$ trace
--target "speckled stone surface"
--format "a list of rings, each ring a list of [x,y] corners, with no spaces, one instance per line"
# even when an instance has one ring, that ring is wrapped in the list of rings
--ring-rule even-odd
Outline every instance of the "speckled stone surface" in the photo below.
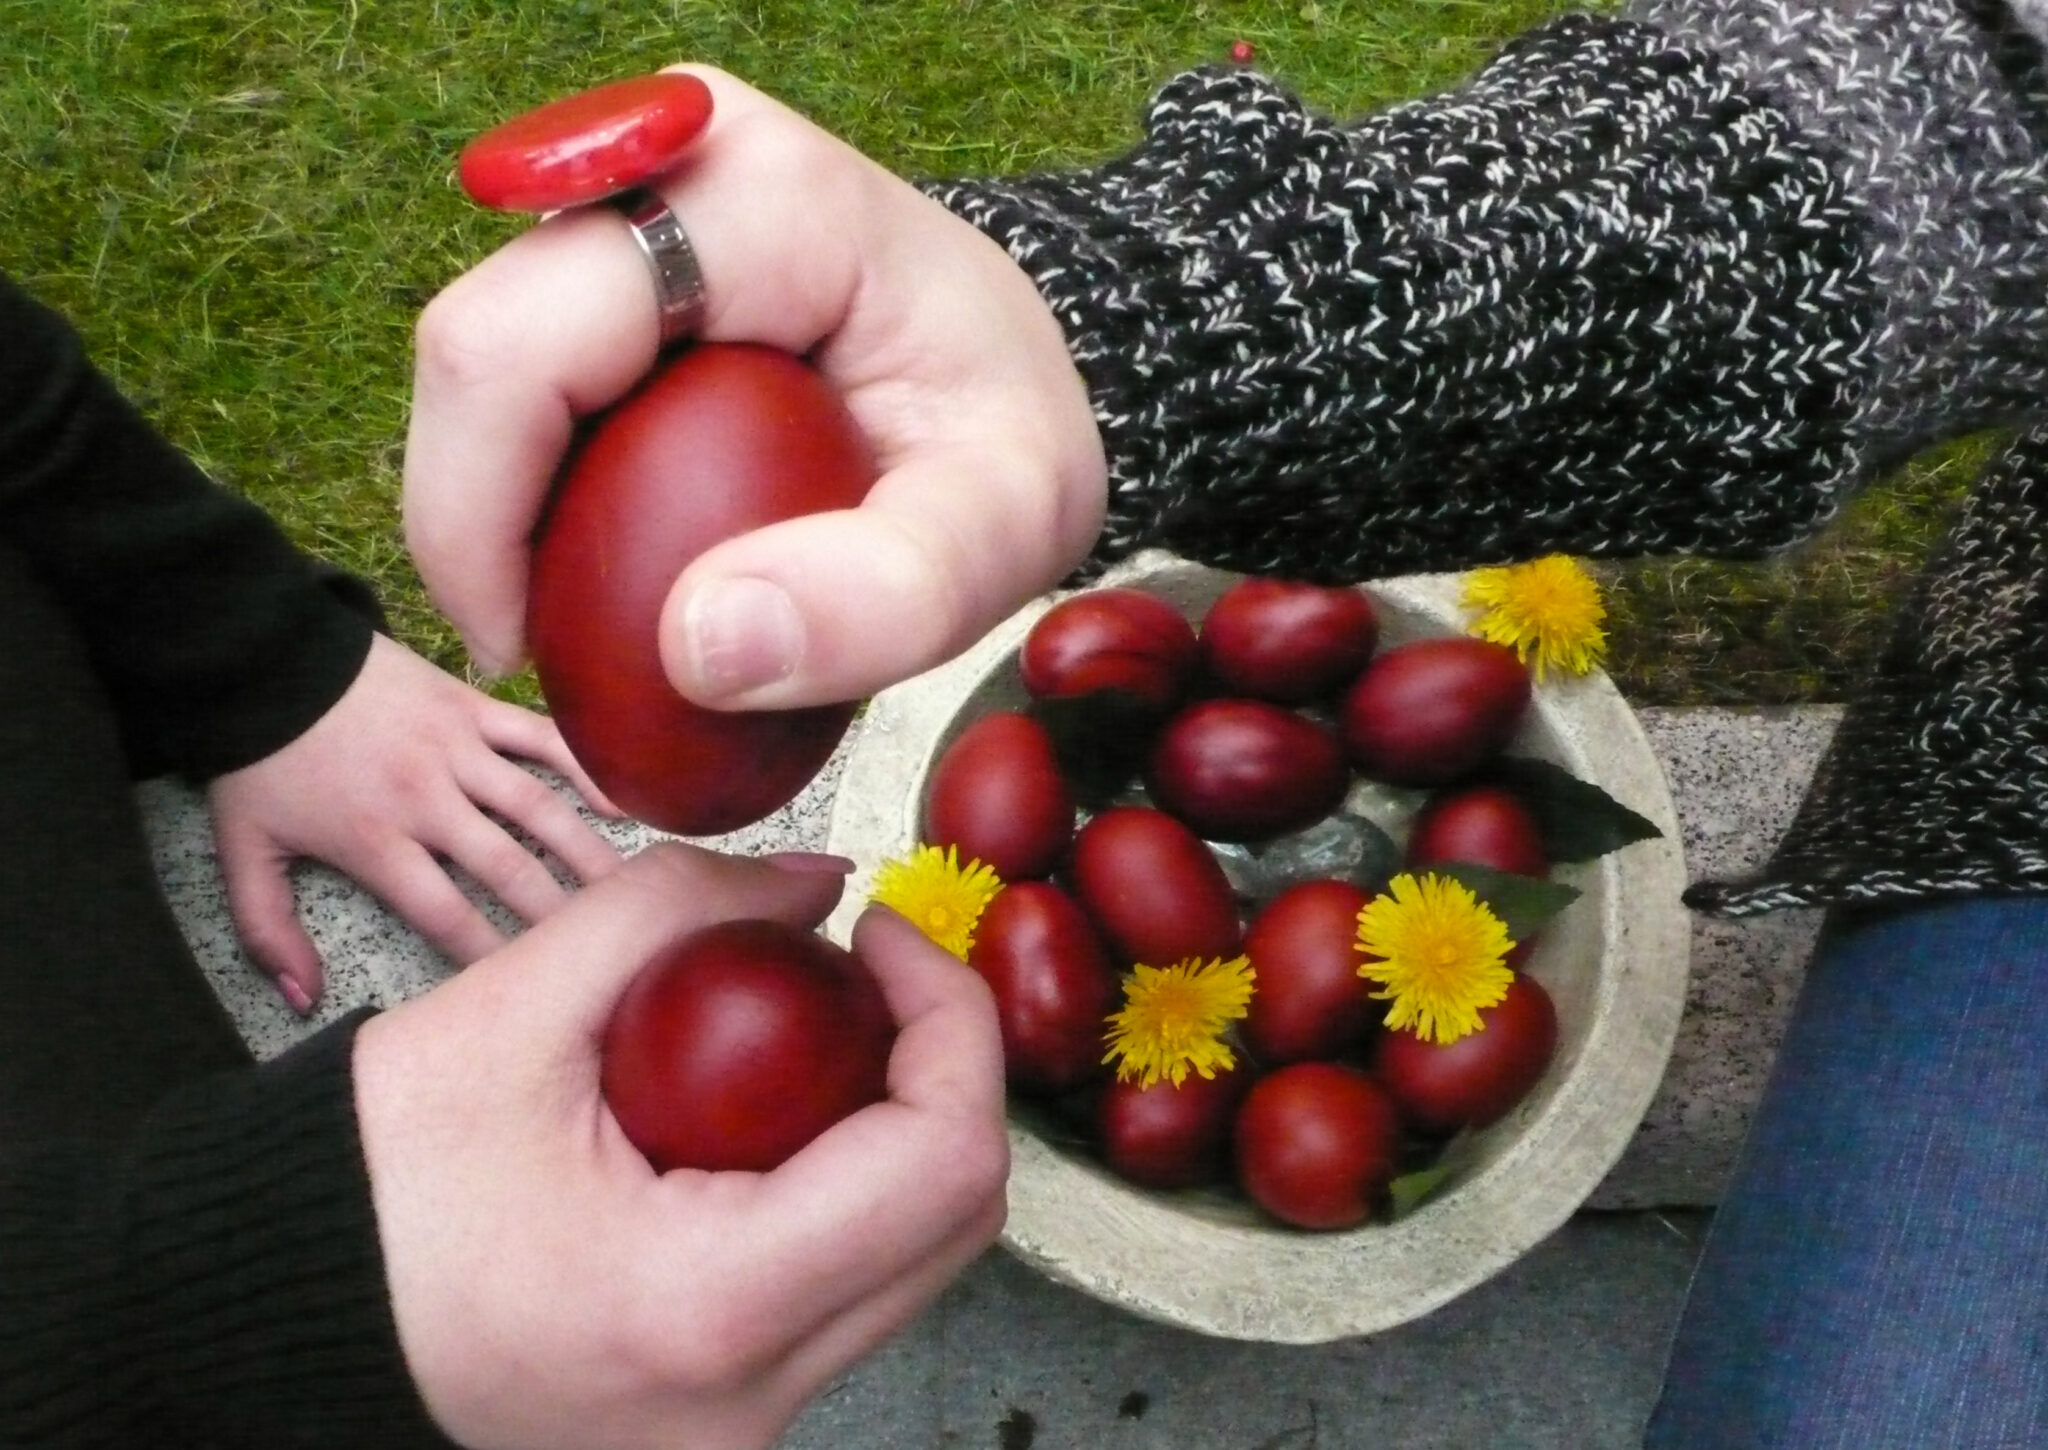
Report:
[[[1625,1154],[1588,1203],[1597,1209],[1710,1204],[1717,1200],[1764,1081],[1818,924],[1814,913],[1793,913],[1737,925],[1694,919],[1689,1001],[1662,1085]],[[202,803],[190,789],[159,781],[143,788],[144,812],[173,907],[245,1037],[260,1055],[271,1055],[331,1018],[363,1003],[389,1004],[426,989],[447,973],[446,963],[379,903],[325,867],[302,867],[297,877],[302,917],[328,965],[329,990],[311,1021],[296,1018],[249,965],[234,941]],[[1644,710],[1643,727],[1665,768],[1681,823],[1689,875],[1739,871],[1762,861],[1786,823],[1840,715],[1834,708],[1786,710]],[[818,779],[790,805],[755,827],[708,843],[746,852],[823,849],[831,806],[853,734]],[[652,838],[641,826],[597,823],[627,851]]]
[[[1626,1152],[1588,1202],[1594,1209],[1717,1203],[1775,1055],[1819,925],[1818,911],[1796,911],[1738,923],[1693,917],[1689,998],[1662,1085]],[[1791,818],[1842,713],[1838,708],[1645,710],[1637,714],[1664,768],[1680,823],[1689,879],[1741,874],[1761,866]]]

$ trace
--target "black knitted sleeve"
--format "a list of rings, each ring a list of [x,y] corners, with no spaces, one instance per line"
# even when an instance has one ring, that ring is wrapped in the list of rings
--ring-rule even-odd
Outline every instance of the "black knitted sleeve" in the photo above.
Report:
[[[1944,0],[1886,0],[1841,16],[1781,0],[1657,1],[1659,23],[1572,16],[1523,35],[1463,88],[1343,125],[1318,117],[1258,74],[1220,69],[1182,75],[1157,94],[1134,152],[1087,172],[1007,181],[926,183],[928,192],[1006,247],[1051,305],[1089,388],[1111,462],[1110,518],[1095,564],[1149,545],[1232,568],[1345,580],[1560,551],[1596,556],[1686,551],[1749,557],[1802,538],[1828,519],[1853,485],[1937,435],[2012,420],[2039,402],[2048,359],[2048,187],[2029,106],[1991,36]]]

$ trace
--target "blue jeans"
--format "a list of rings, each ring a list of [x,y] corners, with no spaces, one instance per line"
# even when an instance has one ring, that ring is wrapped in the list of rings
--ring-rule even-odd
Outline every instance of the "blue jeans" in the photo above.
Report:
[[[1729,1191],[1713,1223],[1676,1334],[1664,1389],[1645,1438],[1649,1450],[2041,1450],[2048,1445],[2048,897],[1937,904],[1831,923],[1813,962],[1779,1060]]]

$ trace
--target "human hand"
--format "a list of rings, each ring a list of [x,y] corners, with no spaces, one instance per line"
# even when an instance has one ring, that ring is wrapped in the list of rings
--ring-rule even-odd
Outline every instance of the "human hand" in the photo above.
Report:
[[[562,904],[568,894],[543,862],[487,814],[488,809],[530,835],[586,883],[610,872],[620,862],[617,850],[582,819],[572,804],[507,756],[527,758],[561,772],[600,812],[616,813],[573,759],[550,719],[483,695],[380,634],[351,688],[308,731],[268,757],[214,780],[207,790],[230,912],[245,949],[297,1011],[308,1011],[322,988],[318,951],[297,917],[288,867],[299,856],[325,861],[363,884],[457,963],[466,963],[502,944],[503,936],[448,875],[443,859],[459,866],[527,922],[537,921]]]
[[[911,1319],[992,1240],[1002,1223],[1007,1162],[1000,1039],[991,997],[979,977],[886,910],[870,910],[854,931],[854,949],[877,977],[900,1028],[889,1066],[889,1099],[848,1117],[770,1173],[655,1172],[625,1138],[600,1096],[598,1045],[615,1004],[638,971],[664,945],[717,920],[756,916],[815,926],[838,898],[840,875],[799,859],[777,866],[666,844],[649,849],[514,943],[422,996],[366,1022],[354,1043],[357,1109],[399,1338],[423,1401],[445,1432],[462,1444],[494,1450],[624,1450],[645,1446],[722,1450],[768,1445],[817,1392]]]
[[[1106,467],[1089,402],[1057,324],[1031,283],[998,246],[910,186],[769,98],[717,70],[685,66],[711,86],[716,107],[708,130],[659,188],[687,228],[709,290],[705,339],[769,343],[807,356],[839,390],[875,448],[883,474],[861,507],[782,522],[713,547],[681,574],[661,617],[662,658],[671,682],[700,705],[773,709],[857,698],[948,658],[1083,559],[1103,519]],[[655,364],[657,315],[645,263],[618,215],[600,207],[561,213],[522,235],[448,287],[420,318],[412,421],[404,472],[407,543],[432,595],[486,668],[509,669],[521,658],[530,535],[576,420],[618,400]]]

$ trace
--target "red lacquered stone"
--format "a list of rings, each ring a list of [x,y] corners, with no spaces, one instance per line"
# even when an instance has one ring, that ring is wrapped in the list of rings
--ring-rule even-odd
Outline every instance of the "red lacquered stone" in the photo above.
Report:
[[[712,93],[698,77],[679,73],[660,73],[603,85],[543,106],[509,120],[472,140],[460,155],[457,174],[466,193],[478,203],[498,210],[544,212],[594,201],[654,178],[673,167],[707,125],[712,111]]]

